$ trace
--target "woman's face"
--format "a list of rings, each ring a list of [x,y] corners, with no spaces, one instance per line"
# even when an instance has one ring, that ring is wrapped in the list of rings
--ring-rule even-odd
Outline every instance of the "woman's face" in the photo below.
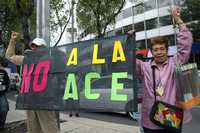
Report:
[[[158,64],[162,64],[167,60],[168,56],[166,55],[168,55],[168,51],[165,44],[154,44],[152,48],[152,52],[154,59],[155,63]]]

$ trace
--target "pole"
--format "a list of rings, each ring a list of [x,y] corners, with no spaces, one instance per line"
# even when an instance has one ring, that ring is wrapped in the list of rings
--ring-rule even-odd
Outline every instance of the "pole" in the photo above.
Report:
[[[36,25],[37,29],[36,30],[37,32],[36,36],[41,38],[45,39],[46,43],[47,41],[48,46],[50,46],[50,37],[49,22],[49,0],[37,0],[37,27]]]
[[[145,48],[147,49],[148,48],[148,44],[146,43],[148,43],[147,38],[147,32],[146,19],[146,12],[145,14],[146,9],[144,4],[143,2],[143,6],[144,16],[144,24],[145,38]]]
[[[176,27],[174,18],[172,16],[172,20],[174,31],[174,44],[177,45],[177,41],[176,38],[177,40],[176,31]],[[175,7],[175,2],[176,1],[172,0],[170,2],[170,9],[171,11],[174,5]]]
[[[41,37],[42,35],[42,18],[41,20],[42,16],[41,12],[42,6],[42,1],[41,0],[37,0],[37,14],[36,18],[37,16],[36,25],[36,35],[37,37]]]
[[[50,45],[50,33],[49,26],[50,28],[49,23],[49,10],[50,12],[49,5],[49,0],[43,0],[43,12],[42,10],[43,14],[43,25],[42,23],[43,27],[43,32],[42,36],[46,41],[49,47]]]
[[[160,20],[160,10],[158,9],[160,9],[159,5],[159,1],[156,1],[157,15],[158,13],[157,17],[158,29],[158,36],[162,36],[160,34],[160,29],[161,25]]]
[[[74,0],[70,1],[72,2],[72,10],[71,8],[72,14],[72,27],[71,31],[72,39],[72,43],[74,43],[74,9],[75,1]]]

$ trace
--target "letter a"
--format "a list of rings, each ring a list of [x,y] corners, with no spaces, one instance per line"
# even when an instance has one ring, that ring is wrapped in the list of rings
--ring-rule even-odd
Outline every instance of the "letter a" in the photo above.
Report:
[[[123,49],[122,45],[120,41],[115,41],[114,45],[113,54],[112,62],[119,62],[117,61],[125,62],[126,61]],[[119,52],[119,57],[118,55]]]
[[[72,73],[71,72],[68,76],[66,83],[65,92],[64,96],[64,100],[66,100],[70,98],[72,98],[74,100],[78,100],[78,96],[77,87],[75,75]]]
[[[78,60],[77,57],[78,59],[77,55],[78,53],[77,48],[73,48],[68,61],[67,64],[67,66],[72,65],[77,65]]]

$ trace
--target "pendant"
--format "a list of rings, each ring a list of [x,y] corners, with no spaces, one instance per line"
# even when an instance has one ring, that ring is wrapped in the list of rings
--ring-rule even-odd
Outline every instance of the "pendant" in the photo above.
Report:
[[[156,90],[156,94],[159,96],[163,96],[164,94],[164,88],[162,86],[158,86],[158,88]]]

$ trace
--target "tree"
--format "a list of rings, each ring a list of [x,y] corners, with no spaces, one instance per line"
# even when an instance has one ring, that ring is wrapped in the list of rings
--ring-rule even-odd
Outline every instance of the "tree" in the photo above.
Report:
[[[1,38],[0,36],[1,45],[3,45],[5,49],[6,48],[9,42],[11,32],[14,31],[20,32],[23,37],[24,38],[20,40],[25,46],[27,48],[31,37],[30,36],[31,32],[33,34],[35,34],[36,21],[35,17],[36,19],[34,4],[34,0],[5,0],[0,2],[0,24],[1,24],[0,28]]]
[[[35,10],[34,0],[15,0],[16,4],[16,9],[18,13],[18,17],[20,18],[21,29],[23,37],[23,41],[25,45],[25,49],[29,48],[29,45],[28,45],[31,39],[30,34],[31,30],[33,30],[35,32],[36,19]],[[30,28],[30,26],[32,26],[35,28]]]
[[[186,22],[188,22],[188,25],[191,30],[193,34],[194,41],[196,41],[200,42],[200,0],[185,0],[184,5],[183,3],[182,14],[183,20]]]
[[[9,37],[12,30],[16,30],[18,31],[20,29],[19,24],[18,18],[15,10],[14,7],[15,4],[14,1],[3,0],[5,1],[0,1],[0,45],[3,45],[3,47],[6,47],[9,41]]]
[[[115,21],[116,16],[119,14],[123,7],[125,3],[125,0],[79,0],[77,4],[76,13],[77,11],[77,20],[79,28],[80,28],[90,33],[96,34],[98,38],[105,36],[106,30],[108,26],[109,25],[114,23]]]
[[[70,0],[50,0],[50,29],[52,38],[55,38],[56,40],[57,36],[53,33],[57,33],[59,32],[60,34],[58,39],[56,43],[56,45],[57,45],[61,38],[65,30],[65,29],[69,22],[71,16],[70,7]]]
[[[32,38],[36,37],[36,0],[1,0],[0,3],[0,45],[3,45],[6,49],[9,42],[10,36],[12,31],[16,31],[22,34],[23,38],[23,39],[20,40],[23,45],[24,43],[24,49],[28,48],[28,44]],[[63,30],[64,25],[68,19],[67,15],[70,12],[66,9],[64,0],[50,0],[51,13],[50,24],[53,28],[52,29],[53,32],[58,30],[63,31],[64,29]]]

